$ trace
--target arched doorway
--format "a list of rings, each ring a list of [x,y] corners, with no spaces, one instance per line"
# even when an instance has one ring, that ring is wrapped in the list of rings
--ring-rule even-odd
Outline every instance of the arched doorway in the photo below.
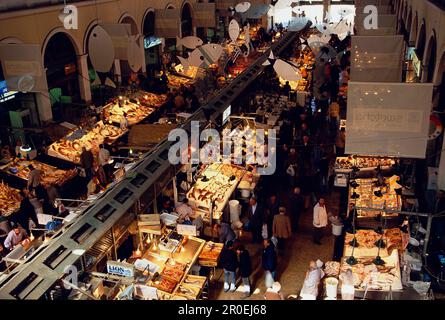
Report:
[[[124,16],[121,20],[120,23],[125,24],[129,24],[131,27],[131,34],[133,35],[137,35],[139,32],[138,27],[135,21],[132,17],[128,16]]]
[[[155,37],[155,13],[153,10],[149,10],[146,14],[143,20],[142,32],[144,37],[144,47],[146,67],[147,77],[153,78],[158,70],[159,72],[161,68],[161,61],[160,57],[161,51],[161,45],[162,43],[160,38]]]
[[[428,43],[428,46],[426,51],[425,56],[426,57],[424,65],[426,66],[424,77],[424,82],[431,83],[432,83],[434,78],[436,65],[437,43],[435,34],[434,32]]]
[[[72,117],[69,111],[73,109],[69,104],[80,102],[79,75],[77,60],[77,51],[70,37],[65,32],[57,32],[49,39],[44,50],[44,66],[46,69],[46,73],[49,93],[52,107],[53,107],[53,116],[54,120],[59,120],[63,116]]]
[[[426,39],[426,30],[425,21],[423,20],[418,36],[416,46],[416,52],[419,59],[419,60],[423,61],[424,53],[425,53]]]
[[[185,3],[182,8],[181,15],[181,29],[182,37],[192,36],[193,34],[193,24],[192,11],[191,7],[189,3]]]

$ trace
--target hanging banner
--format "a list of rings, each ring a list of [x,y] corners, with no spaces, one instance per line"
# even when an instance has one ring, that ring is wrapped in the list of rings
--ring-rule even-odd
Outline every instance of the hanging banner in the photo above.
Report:
[[[352,36],[351,65],[351,81],[368,82],[401,82],[402,76],[404,39],[403,36]]]
[[[194,22],[196,27],[203,27],[212,28],[216,27],[216,16],[215,14],[216,10],[215,3],[196,3],[193,5],[194,11]]]
[[[180,17],[180,13],[178,9],[160,9],[155,11],[155,34],[157,37],[172,38],[176,39],[180,34],[180,23],[181,19]]]
[[[363,10],[361,12],[357,8],[357,13],[355,25],[356,27],[356,35],[367,36],[392,35],[397,35],[397,16],[390,14],[382,14],[379,10],[377,28],[375,29],[370,29],[365,26],[365,21],[369,15],[362,14]]]
[[[8,89],[12,91],[29,92],[41,92],[47,90],[47,86],[45,74],[43,67],[43,59],[41,53],[41,46],[34,44],[0,44],[0,59]]]
[[[367,155],[406,158],[425,159],[429,130],[429,117],[432,101],[433,84],[380,83],[359,82],[349,81],[348,98],[346,148],[346,154]]]
[[[111,23],[101,23],[100,25],[107,33],[110,37],[112,41],[115,52],[115,59],[128,60],[128,49],[130,42],[131,28],[131,24]]]

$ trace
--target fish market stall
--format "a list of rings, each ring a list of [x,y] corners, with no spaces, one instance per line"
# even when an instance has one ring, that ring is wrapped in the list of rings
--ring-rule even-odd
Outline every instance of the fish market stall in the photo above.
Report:
[[[90,130],[79,128],[75,130],[60,140],[50,145],[47,152],[49,156],[59,158],[76,164],[80,163],[80,156],[82,152],[84,146],[87,150],[91,149],[94,154],[98,152],[99,145],[103,143],[107,139],[112,143],[125,134],[127,130],[124,131],[117,127],[112,125],[106,124],[100,121]]]
[[[379,165],[383,170],[389,168],[397,163],[396,159],[390,158],[386,158],[366,156],[350,156],[346,157],[337,157],[335,164],[335,173],[351,173],[355,167],[362,171],[368,171],[376,169]]]
[[[216,204],[213,211],[213,219],[217,220],[221,219],[222,213],[227,204],[246,171],[245,169],[237,166],[228,164],[214,163],[204,168],[198,176],[198,178],[195,184],[188,192],[186,196],[189,200],[189,204],[193,206],[197,212],[203,215],[204,220],[210,221],[210,214],[212,203]]]
[[[156,94],[140,90],[139,90],[130,97],[135,100],[141,104],[142,105],[147,107],[151,107],[157,109],[163,106],[167,101],[167,95],[165,94]]]
[[[103,108],[105,122],[111,123],[115,123],[119,124],[124,114],[130,126],[139,123],[155,111],[155,109],[151,107],[144,106],[139,103],[134,103],[129,101],[129,99],[122,99],[118,98]]]
[[[21,200],[20,191],[12,188],[3,182],[0,182],[0,215],[7,217],[13,214],[19,210]]]
[[[14,159],[14,160],[4,166],[0,166],[0,170],[1,170],[7,175],[12,177],[16,177],[22,180],[27,183],[30,172],[29,166],[32,165],[36,169],[41,171],[42,183],[44,186],[48,186],[52,184],[55,184],[59,186],[62,186],[77,175],[77,170],[73,169],[69,170],[62,170],[48,164],[34,160],[27,161],[29,160]]]

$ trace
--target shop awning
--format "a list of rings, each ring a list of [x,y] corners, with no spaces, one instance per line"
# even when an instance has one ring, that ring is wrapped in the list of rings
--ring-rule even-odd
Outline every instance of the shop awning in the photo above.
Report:
[[[180,34],[180,13],[178,9],[160,9],[155,11],[155,34],[157,37],[172,38],[177,38]]]
[[[194,22],[196,27],[203,27],[214,28],[216,25],[216,8],[215,3],[196,3],[193,5],[194,11]]]
[[[433,84],[381,83],[358,82],[349,81],[347,120],[346,154],[384,156],[425,159],[429,130],[429,118],[431,107]]]
[[[5,79],[7,83],[8,90],[12,91],[29,92],[41,92],[47,90],[47,86],[40,45],[32,44],[0,44],[0,59],[2,66]]]
[[[403,36],[352,36],[351,63],[351,80],[355,81],[370,82],[401,82],[402,76],[402,68],[404,41]]]

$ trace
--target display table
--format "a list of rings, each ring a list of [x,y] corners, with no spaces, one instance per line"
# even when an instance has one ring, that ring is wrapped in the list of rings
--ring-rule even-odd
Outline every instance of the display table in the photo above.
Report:
[[[130,126],[139,123],[155,111],[155,109],[151,107],[144,106],[130,102],[126,98],[120,101],[118,100],[109,104],[105,106],[103,110],[106,123],[107,122],[111,122],[119,124],[125,112],[126,118]]]
[[[355,203],[356,207],[371,208],[376,210],[357,210],[358,218],[374,218],[380,215],[384,217],[397,217],[399,214],[387,213],[382,210],[384,209],[401,210],[402,203],[401,198],[392,187],[388,187],[389,183],[389,179],[386,179],[387,185],[386,187],[376,187],[375,184],[378,179],[354,179],[359,185],[354,191],[361,197],[358,199],[351,199],[354,189],[350,186],[349,193],[349,203]],[[373,192],[381,190],[383,197],[377,197]]]
[[[167,95],[165,94],[159,94],[159,95],[140,90],[130,97],[138,101],[141,105],[149,107],[152,107],[156,109],[159,108],[164,105],[167,101]]]
[[[61,186],[73,178],[77,175],[77,170],[62,170],[50,165],[34,160],[29,161],[25,160],[15,159],[4,166],[0,166],[0,169],[8,175],[16,177],[23,180],[27,183],[30,172],[29,166],[31,165],[35,168],[41,171],[42,177],[42,185],[47,186],[54,184]]]
[[[227,164],[214,163],[206,167],[201,173],[200,177],[186,195],[189,200],[189,204],[202,214],[205,220],[210,220],[210,211],[213,200],[215,202],[215,206],[213,213],[213,219],[219,220],[222,216],[222,212],[226,206],[235,189],[245,173],[243,168]]]
[[[354,277],[354,284],[356,291],[399,291],[403,290],[398,250],[393,250],[391,255],[382,258],[386,265],[381,266],[376,266],[373,262],[376,256],[366,257],[356,257],[358,262],[356,265],[351,266],[346,263],[347,257],[342,258],[341,268],[341,272],[345,272],[349,269],[351,269]]]
[[[358,167],[362,171],[371,171],[376,169],[379,164],[382,169],[387,169],[392,166],[396,164],[396,160],[392,158],[371,157],[363,156],[351,156],[347,157],[337,157],[335,164],[335,173],[351,173],[354,166]]]
[[[137,270],[149,276],[143,285],[156,289],[158,300],[164,300],[180,299],[193,300],[198,299],[203,288],[207,281],[205,277],[194,276],[189,274],[192,266],[197,262],[198,257],[202,250],[205,244],[204,240],[194,237],[182,237],[173,231],[164,237],[165,243],[172,243],[172,245],[158,245],[152,244],[148,250],[138,259],[133,261]]]
[[[20,191],[12,188],[2,182],[0,184],[0,214],[7,217],[18,211],[20,204],[21,200]]]
[[[62,139],[50,145],[48,149],[48,155],[54,157],[78,164],[80,163],[80,156],[82,152],[82,148],[84,147],[88,150],[92,149],[93,153],[97,153],[99,149],[99,145],[103,143],[107,138],[110,143],[115,141],[127,132],[127,130],[124,131],[114,125],[105,124],[100,120],[91,130],[80,129],[80,128],[74,131]]]

